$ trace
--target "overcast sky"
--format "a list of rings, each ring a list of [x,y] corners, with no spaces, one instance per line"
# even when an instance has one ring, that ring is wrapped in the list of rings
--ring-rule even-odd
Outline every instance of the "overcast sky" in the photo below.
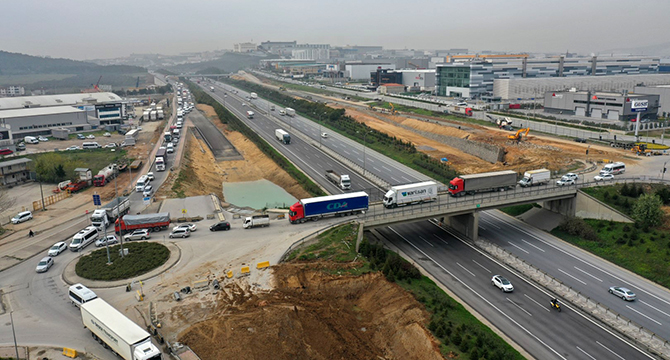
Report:
[[[670,8],[669,0],[484,0],[473,1],[435,0],[339,0],[335,1],[293,0],[154,0],[68,1],[2,0],[0,50],[38,55],[82,59],[123,57],[133,53],[153,53],[174,54],[185,52],[230,49],[235,42],[296,41],[300,43],[328,43],[332,45],[381,45],[385,48],[434,49],[462,48],[522,52],[579,52],[585,54],[610,49],[646,46],[667,42]]]

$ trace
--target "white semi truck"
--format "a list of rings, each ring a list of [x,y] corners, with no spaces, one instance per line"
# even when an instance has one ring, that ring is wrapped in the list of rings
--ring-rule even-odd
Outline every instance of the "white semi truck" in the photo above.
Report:
[[[276,129],[275,131],[275,135],[278,141],[279,141],[285,144],[289,144],[291,140],[290,134],[282,129]]]
[[[91,216],[91,224],[100,230],[107,227],[111,224],[115,222],[117,218],[126,214],[130,208],[130,201],[128,197],[118,197],[99,209],[96,209]]]
[[[286,115],[293,117],[294,117],[296,113],[294,109],[288,107],[284,109],[286,110],[285,111]]]
[[[336,172],[332,170],[326,170],[326,175],[327,179],[339,187],[343,190],[347,190],[351,188],[351,183],[349,175],[345,174],[341,175]]]
[[[390,187],[392,188],[384,195],[383,203],[386,208],[392,208],[417,203],[437,201],[437,184],[432,181],[424,182]]]
[[[253,111],[247,111],[246,113],[248,118],[251,119],[253,119],[254,113]]]
[[[81,314],[84,327],[90,330],[94,338],[100,343],[111,349],[115,353],[125,360],[162,360],[162,355],[159,349],[152,343],[150,334],[116,309],[100,298],[96,298],[81,305]]]

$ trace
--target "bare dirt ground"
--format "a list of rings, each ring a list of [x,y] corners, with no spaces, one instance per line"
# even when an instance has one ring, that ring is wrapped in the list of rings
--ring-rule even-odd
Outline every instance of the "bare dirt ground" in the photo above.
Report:
[[[366,123],[370,127],[413,143],[419,151],[438,159],[446,157],[453,168],[462,173],[474,173],[510,169],[521,172],[532,169],[545,168],[552,170],[563,170],[578,167],[577,161],[585,161],[588,145],[552,138],[530,134],[519,143],[515,143],[507,139],[508,131],[497,130],[469,123],[467,127],[474,130],[466,131],[453,127],[422,121],[401,116],[375,113],[376,116],[380,116],[392,122],[383,121],[373,116],[368,112],[345,107],[347,114],[360,122]],[[449,136],[462,138],[495,145],[505,148],[506,153],[504,163],[493,164],[438,141],[428,139],[414,132],[392,124],[399,124],[419,130]],[[622,160],[627,153],[604,146],[592,145],[589,149],[589,159],[606,159],[614,161]],[[330,105],[334,107],[343,107]]]
[[[197,108],[217,126],[237,149],[245,160],[217,161],[205,143],[193,137],[189,136],[186,155],[188,159],[181,165],[191,167],[189,175],[185,182],[186,186],[185,195],[190,196],[214,193],[220,196],[222,192],[222,182],[236,182],[266,179],[278,185],[297,198],[309,197],[308,193],[292,178],[259,150],[254,144],[237,131],[230,131],[225,124],[222,124],[211,106],[199,104]],[[164,187],[159,194],[169,195],[172,184]]]
[[[329,263],[316,263],[304,264],[282,264],[273,268],[277,288],[268,292],[253,292],[248,285],[238,282],[228,283],[217,296],[216,300],[200,305],[210,311],[209,318],[193,325],[179,336],[180,341],[190,346],[203,360],[220,359],[222,353],[227,358],[262,359],[442,359],[438,345],[425,327],[429,317],[418,302],[409,294],[377,273],[360,276],[329,275],[322,271]]]

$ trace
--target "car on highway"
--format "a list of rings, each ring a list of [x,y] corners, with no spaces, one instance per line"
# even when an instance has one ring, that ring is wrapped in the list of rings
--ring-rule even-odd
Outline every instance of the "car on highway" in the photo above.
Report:
[[[118,243],[118,238],[114,235],[107,235],[106,238],[104,237],[101,238],[96,241],[95,244],[96,247],[100,247],[108,245],[112,245]]]
[[[511,292],[515,289],[514,288],[510,281],[504,277],[500,275],[495,275],[492,277],[491,284],[497,287],[502,291],[505,292]]]
[[[82,149],[78,146],[74,145],[72,146],[71,146],[65,149],[67,151],[79,150]]]
[[[636,298],[636,294],[630,290],[624,287],[616,287],[614,286],[609,288],[608,292],[613,295],[617,296],[626,301],[634,301]]]
[[[191,223],[187,223],[185,224],[181,224],[174,227],[173,230],[180,228],[185,228],[189,230],[190,232],[194,232],[197,230],[197,226],[195,224]]]
[[[573,185],[575,184],[575,180],[567,178],[562,178],[556,182],[556,185],[561,186],[566,186]]]
[[[174,145],[173,143],[168,143],[167,146],[166,154],[167,153],[169,154],[174,153]]]
[[[43,136],[38,136],[38,141],[43,142],[48,142],[49,140],[49,139]]]
[[[146,197],[148,197],[152,195],[153,193],[153,186],[151,185],[146,185],[144,188],[143,192],[143,196]]]
[[[32,219],[33,217],[32,212],[28,211],[23,211],[14,216],[10,221],[14,224],[18,224]]]
[[[594,180],[597,181],[611,181],[614,179],[614,175],[610,174],[601,174],[594,176]]]
[[[230,230],[230,223],[226,221],[221,221],[223,222],[219,222],[210,226],[210,231],[229,230]]]
[[[179,138],[178,137],[174,137],[172,140],[173,145],[174,144],[177,144],[179,142]]]
[[[321,137],[325,139],[328,138],[328,134],[326,132],[322,132],[324,133],[321,133]]]
[[[147,177],[150,181],[154,181],[155,179],[154,173],[153,172],[149,172],[145,175],[147,175]]]
[[[567,173],[561,177],[563,178],[561,179],[571,179],[575,181],[577,181],[579,179],[579,175],[574,173]]]
[[[186,227],[175,227],[169,235],[169,238],[175,238],[179,237],[184,238],[190,237],[190,232],[188,228]]]
[[[54,262],[52,258],[50,257],[45,257],[41,259],[36,268],[36,272],[40,273],[48,271],[51,266],[53,266]]]
[[[58,255],[62,252],[67,249],[67,244],[64,242],[57,242],[50,248],[48,252],[48,256],[53,257]]]
[[[134,231],[130,234],[124,236],[124,240],[128,241],[137,240],[145,240],[151,238],[150,234],[148,229],[139,229]]]

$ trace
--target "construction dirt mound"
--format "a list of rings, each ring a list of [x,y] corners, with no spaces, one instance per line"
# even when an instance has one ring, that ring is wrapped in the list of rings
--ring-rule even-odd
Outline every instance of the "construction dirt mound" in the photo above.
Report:
[[[414,298],[397,285],[387,281],[380,272],[357,276],[328,274],[329,263],[318,262],[306,264],[282,264],[274,267],[275,289],[267,293],[253,293],[238,281],[229,283],[219,294],[209,319],[193,325],[179,336],[180,341],[190,346],[203,360],[227,358],[238,359],[442,359],[439,346],[425,326],[428,320],[428,315]]]

